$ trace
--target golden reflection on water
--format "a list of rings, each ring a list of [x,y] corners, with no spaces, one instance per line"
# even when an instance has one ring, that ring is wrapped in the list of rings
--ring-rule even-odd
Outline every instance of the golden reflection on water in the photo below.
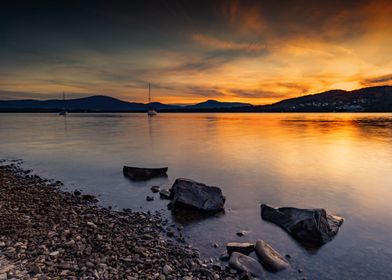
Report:
[[[337,193],[347,195],[346,204],[353,204],[357,207],[377,211],[383,211],[380,205],[390,208],[392,177],[384,171],[392,169],[392,118],[390,114],[228,114],[216,114],[184,116],[171,115],[166,117],[176,120],[176,130],[170,130],[171,142],[186,137],[199,141],[183,142],[176,142],[179,151],[187,151],[176,158],[183,164],[192,164],[190,159],[199,159],[202,155],[216,160],[202,160],[212,168],[221,169],[221,165],[225,166],[224,170],[233,172],[237,169],[246,169],[245,174],[267,173],[283,185],[285,191],[280,191],[281,201],[286,195],[288,202],[299,188],[307,198],[316,194],[319,189],[320,193],[328,193],[332,196]],[[344,208],[340,200],[330,199],[329,204],[333,203],[336,209]],[[247,185],[247,190],[262,187],[263,183]],[[310,204],[298,198],[298,203]],[[320,181],[320,184],[308,183]]]
[[[204,252],[216,254],[206,240],[223,243],[234,240],[236,231],[244,229],[249,230],[248,241],[264,238],[281,252],[290,252],[294,261],[306,267],[310,279],[318,279],[319,274],[325,279],[384,279],[392,257],[392,222],[390,218],[392,211],[392,114],[161,114],[150,119],[144,114],[69,114],[65,120],[53,114],[0,114],[0,157],[9,156],[23,158],[32,168],[48,172],[52,178],[58,178],[94,194],[101,194],[101,200],[120,209],[146,207],[158,209],[166,208],[166,202],[158,199],[146,206],[145,195],[151,195],[149,186],[155,183],[168,188],[177,177],[185,177],[221,187],[226,198],[225,214],[213,219],[201,219],[187,225],[185,231]],[[278,206],[322,207],[345,218],[341,231],[334,240],[319,250],[316,255],[310,256],[300,248],[280,229],[261,221],[259,203],[266,203]],[[123,178],[121,170],[123,164],[139,166],[169,166],[169,178],[157,181],[134,184]],[[288,279],[284,273],[275,277],[268,274],[269,279]]]

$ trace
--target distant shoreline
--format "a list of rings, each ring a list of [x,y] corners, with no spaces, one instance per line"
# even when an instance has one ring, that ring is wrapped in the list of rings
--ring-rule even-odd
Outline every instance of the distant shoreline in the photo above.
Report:
[[[299,112],[303,113],[342,112],[392,112],[392,86],[379,86],[375,87],[364,88],[352,91],[334,90],[287,99],[272,104],[260,105],[253,105],[249,103],[233,102],[223,102],[215,100],[209,100],[197,104],[184,106],[165,104],[159,102],[143,103],[128,102],[108,96],[98,95],[75,99],[61,100],[0,100],[0,112],[25,113],[57,113],[63,111],[78,113],[142,113],[154,108],[159,113],[212,113],[216,112],[241,113],[267,112],[280,113]]]
[[[178,114],[207,113],[250,113],[248,114],[255,113],[269,113],[273,114],[280,113],[392,113],[392,109],[389,111],[260,111],[238,110],[222,110],[219,109],[215,110],[185,110],[181,111],[177,110],[169,111],[158,111],[159,114],[178,113]],[[68,113],[73,114],[84,114],[82,113],[90,114],[111,113],[142,114],[146,114],[148,111],[112,111],[109,110],[105,111],[68,111]],[[15,113],[19,114],[28,113],[38,113],[57,114],[62,111],[60,110],[5,110],[0,110],[0,114]]]

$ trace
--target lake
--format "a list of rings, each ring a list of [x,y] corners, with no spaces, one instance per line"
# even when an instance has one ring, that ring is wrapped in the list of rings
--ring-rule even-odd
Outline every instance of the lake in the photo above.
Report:
[[[390,272],[392,253],[392,114],[233,114],[229,113],[177,114],[162,114],[149,118],[144,114],[75,114],[64,117],[53,114],[0,114],[0,158],[23,159],[25,168],[32,168],[38,175],[63,181],[67,190],[82,189],[85,193],[98,194],[102,205],[110,205],[117,209],[130,208],[143,211],[164,209],[163,213],[184,227],[187,242],[199,248],[203,257],[217,258],[223,250],[225,242],[265,240],[281,253],[290,255],[293,269],[276,274],[266,272],[266,279],[299,279],[304,276],[310,279],[392,279]],[[276,225],[263,221],[260,216],[260,203],[278,206],[293,206],[303,208],[325,208],[330,213],[342,216],[345,220],[336,238],[316,251],[307,251]],[[226,197],[225,213],[207,218],[180,219],[172,217],[166,206],[168,202],[155,195],[155,201],[146,202],[146,195],[153,195],[150,188],[153,184],[169,188],[177,177],[183,177],[220,187]],[[135,183],[123,177],[121,167],[125,165],[153,167],[169,166],[168,177]],[[235,234],[245,229],[248,233],[241,238]],[[303,273],[297,273],[298,268],[303,269]],[[218,248],[213,247],[214,242],[218,244]]]

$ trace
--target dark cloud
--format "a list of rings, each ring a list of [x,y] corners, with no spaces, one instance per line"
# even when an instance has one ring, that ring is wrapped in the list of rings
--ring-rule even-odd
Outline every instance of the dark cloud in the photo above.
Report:
[[[286,88],[290,90],[292,90],[297,93],[301,93],[304,94],[309,92],[309,88],[306,85],[297,83],[289,82],[279,82],[275,85],[277,86]]]
[[[26,99],[39,99],[43,100],[52,99],[61,99],[62,97],[62,93],[60,92],[53,93],[41,92],[26,92],[10,91],[6,91],[0,90],[0,100],[5,100]],[[66,94],[68,98],[77,98],[89,96],[98,94],[92,92],[88,93],[88,92],[83,93],[71,92],[67,92]]]
[[[221,98],[226,96],[223,92],[217,89],[208,89],[200,87],[187,87],[185,88],[184,89],[184,93],[193,95],[197,96],[201,96],[207,98]]]
[[[234,94],[239,97],[246,98],[258,98],[256,99],[265,98],[281,98],[286,96],[286,94],[282,94],[282,93],[265,90],[252,90],[234,89],[229,89],[228,91],[233,94]]]
[[[388,74],[390,75],[385,75],[371,78],[363,80],[361,83],[366,86],[377,84],[380,84],[392,82],[392,74]]]

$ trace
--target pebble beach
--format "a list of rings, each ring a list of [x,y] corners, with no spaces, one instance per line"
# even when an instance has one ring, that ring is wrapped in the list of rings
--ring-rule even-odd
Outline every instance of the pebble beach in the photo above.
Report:
[[[197,250],[186,244],[181,236],[181,229],[171,224],[157,212],[136,212],[129,209],[121,212],[99,206],[93,196],[84,195],[79,192],[63,192],[61,182],[45,179],[31,174],[29,170],[24,170],[16,163],[0,165],[0,279],[164,279],[239,279],[240,275],[219,263],[213,263],[201,259]]]

